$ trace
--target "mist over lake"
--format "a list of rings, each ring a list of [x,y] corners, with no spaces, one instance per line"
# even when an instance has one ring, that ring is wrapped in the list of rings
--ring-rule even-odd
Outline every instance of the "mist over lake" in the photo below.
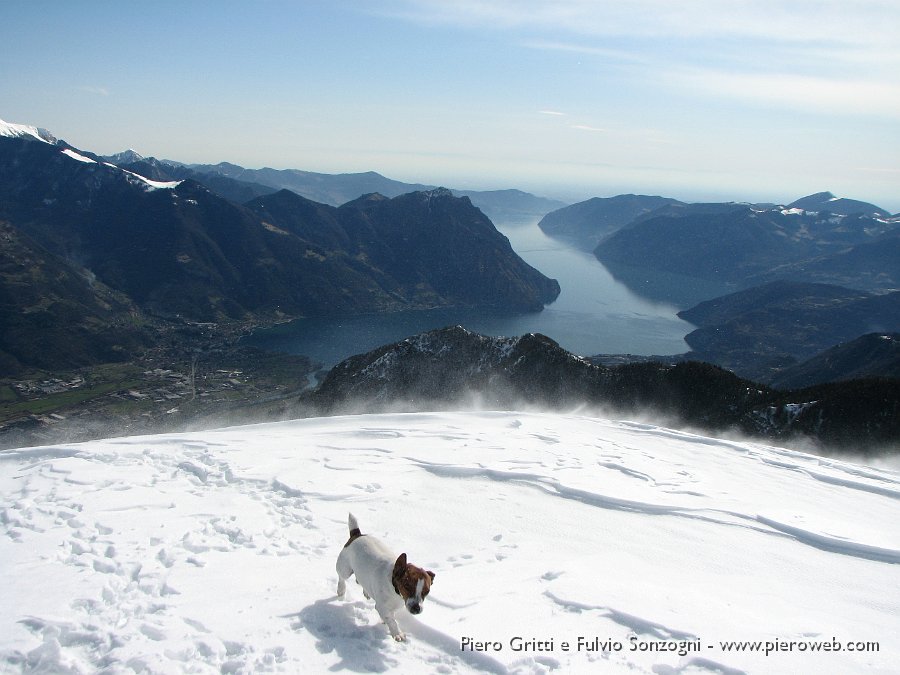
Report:
[[[637,294],[615,278],[594,256],[544,234],[535,221],[497,224],[497,228],[509,238],[515,251],[528,263],[546,275],[558,280],[561,286],[559,298],[539,312],[522,314],[501,314],[493,311],[456,309],[433,309],[384,314],[302,319],[256,332],[245,342],[268,350],[305,355],[330,367],[347,357],[428,330],[459,324],[472,331],[493,336],[510,336],[536,332],[545,334],[573,353],[585,356],[602,353],[627,353],[645,355],[683,353],[689,349],[683,338],[695,327],[675,315],[684,305],[652,300]]]

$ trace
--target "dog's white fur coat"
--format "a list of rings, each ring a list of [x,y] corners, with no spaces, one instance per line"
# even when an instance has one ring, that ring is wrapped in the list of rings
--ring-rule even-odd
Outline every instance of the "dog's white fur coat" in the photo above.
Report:
[[[381,541],[370,535],[362,535],[355,517],[351,513],[347,519],[351,537],[337,558],[336,567],[339,578],[337,594],[342,599],[346,592],[346,579],[355,574],[358,583],[362,586],[365,597],[374,600],[376,609],[395,640],[402,641],[405,637],[394,616],[396,611],[405,606],[413,614],[420,613],[422,604],[429,591],[434,574],[407,563],[405,553],[397,556]]]

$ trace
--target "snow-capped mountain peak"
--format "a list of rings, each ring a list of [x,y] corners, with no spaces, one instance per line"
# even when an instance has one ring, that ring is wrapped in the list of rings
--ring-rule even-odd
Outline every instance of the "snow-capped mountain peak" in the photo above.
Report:
[[[130,148],[126,150],[113,155],[105,156],[104,160],[116,165],[129,164],[141,161],[146,158],[133,149]]]
[[[43,129],[33,126],[6,122],[0,118],[0,137],[32,137],[39,141],[52,144],[56,143],[57,139],[45,129]]]

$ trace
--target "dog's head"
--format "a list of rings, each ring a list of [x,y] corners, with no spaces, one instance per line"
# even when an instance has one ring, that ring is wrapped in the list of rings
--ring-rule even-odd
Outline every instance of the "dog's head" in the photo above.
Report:
[[[413,614],[421,614],[423,601],[430,591],[431,585],[435,577],[434,572],[424,570],[407,562],[407,556],[403,552],[395,563],[392,575],[392,583],[397,593],[402,597],[409,612]]]

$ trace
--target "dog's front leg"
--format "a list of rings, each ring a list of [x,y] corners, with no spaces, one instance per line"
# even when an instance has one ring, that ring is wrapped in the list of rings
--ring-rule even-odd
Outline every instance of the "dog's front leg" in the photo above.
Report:
[[[389,613],[382,613],[380,610],[379,613],[384,622],[387,626],[391,634],[395,641],[401,642],[406,640],[406,636],[401,630],[393,614]]]

